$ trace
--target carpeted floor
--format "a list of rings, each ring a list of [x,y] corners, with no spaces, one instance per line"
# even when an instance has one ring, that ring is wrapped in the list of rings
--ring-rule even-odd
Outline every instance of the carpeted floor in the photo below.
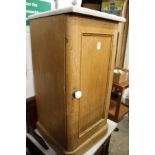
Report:
[[[127,114],[121,122],[120,121],[118,125],[119,131],[116,132],[116,131],[113,132],[110,143],[109,148],[109,155],[129,155],[129,118]]]

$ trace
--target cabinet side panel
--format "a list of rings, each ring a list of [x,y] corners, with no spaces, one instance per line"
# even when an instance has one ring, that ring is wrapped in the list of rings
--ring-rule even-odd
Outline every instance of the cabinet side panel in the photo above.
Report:
[[[64,147],[66,147],[66,121],[65,112],[66,106],[64,101],[65,97],[65,41],[66,15],[60,15],[58,16],[54,16],[32,20],[30,24],[31,30],[32,54],[33,63],[34,77],[36,97],[37,104],[38,118],[39,124],[44,128],[48,135],[58,143]]]

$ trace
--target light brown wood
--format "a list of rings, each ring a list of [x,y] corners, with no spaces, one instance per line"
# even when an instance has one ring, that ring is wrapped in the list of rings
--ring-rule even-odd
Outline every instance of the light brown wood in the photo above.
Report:
[[[120,61],[122,68],[124,65],[125,56],[126,52],[127,40],[128,35],[129,31],[128,33],[129,29],[129,3],[127,3],[127,8],[125,17],[126,19],[126,23],[124,27],[124,32],[122,46],[122,56]]]
[[[129,87],[129,81],[124,81],[126,82],[119,83],[121,84],[113,83],[113,87],[116,87],[120,89],[124,90],[124,89]]]
[[[103,136],[104,136],[108,128],[107,123],[108,110],[109,106],[112,83],[113,72],[117,40],[117,29],[118,23],[102,19],[74,14],[67,14],[61,15],[47,17],[31,20],[31,32],[33,65],[38,115],[38,127],[40,131],[47,140],[55,149],[60,154],[81,154]],[[72,93],[78,90],[82,90],[82,96],[79,100],[74,98]],[[97,43],[101,42],[101,49],[97,51]]]
[[[65,114],[66,105],[64,101],[65,99],[65,88],[64,90],[65,82],[65,69],[64,71],[65,63],[65,25],[66,20],[64,14],[55,18],[50,17],[33,20],[30,22],[31,34],[32,51],[33,67],[35,83],[35,88],[37,107],[38,114],[38,118],[39,122],[43,125],[52,137],[58,141],[64,147],[66,147],[66,112]]]
[[[82,39],[82,46],[81,61],[82,59],[81,66],[81,89],[83,93],[83,96],[80,101],[79,128],[80,135],[78,135],[81,136],[88,132],[88,131],[92,129],[92,124],[104,122],[104,113],[105,97],[107,92],[107,88],[109,65],[110,60],[111,56],[111,47],[112,37],[111,35],[86,34],[83,34]],[[98,42],[102,43],[101,44],[101,48],[99,51],[96,47]],[[95,75],[94,73],[95,70]]]
[[[117,122],[121,121],[125,115],[126,114],[129,112],[129,107],[128,106],[123,104],[122,102],[120,105],[120,110],[118,115]],[[109,117],[110,119],[115,120],[116,107],[112,107],[110,104],[109,113]],[[115,104],[117,104],[116,101]],[[112,100],[111,103],[113,102]]]
[[[119,23],[118,28],[118,39],[117,50],[116,55],[115,66],[118,67],[123,67],[125,54],[126,48],[127,37],[128,33],[129,17],[129,0],[124,0],[124,2],[121,16],[125,17],[126,19],[126,23]]]
[[[111,89],[111,85],[112,79],[110,79],[113,73],[111,73],[111,69],[113,69],[115,53],[116,42],[117,34],[117,23],[83,16],[74,16],[70,15],[67,19],[68,28],[67,31],[67,41],[66,51],[68,51],[66,54],[66,66],[67,74],[66,78],[67,82],[66,83],[66,87],[67,91],[69,94],[67,95],[68,111],[70,118],[70,122],[68,122],[69,131],[68,136],[70,136],[70,146],[74,148],[78,146],[82,143],[101,128],[106,124],[107,113],[107,109],[109,101],[108,100],[110,97]],[[88,82],[82,79],[84,81],[80,81],[81,77],[83,77],[82,72],[82,51],[82,41],[83,35],[81,34],[93,35],[97,35],[99,34],[102,40],[102,35],[112,35],[112,39],[113,39],[112,43],[106,46],[111,46],[111,50],[112,54],[110,60],[109,71],[108,76],[109,74],[109,82],[107,85],[108,92],[107,92],[105,100],[105,107],[104,106],[104,102],[101,102],[102,106],[105,108],[103,114],[105,116],[101,117],[102,118],[106,119],[102,121],[93,128],[94,124],[98,122],[93,122],[89,129],[87,128],[85,134],[80,135],[80,122],[84,121],[85,120],[79,118],[79,114],[81,114],[81,108],[82,104],[81,103],[84,97],[84,94],[81,100],[75,100],[71,98],[73,92],[77,89],[80,89],[85,95],[85,91],[83,91],[82,86],[82,82]],[[101,96],[95,93],[95,97],[96,95],[100,98],[104,98],[104,94],[102,95]],[[88,41],[87,45],[90,45],[92,48],[94,44],[93,44]],[[93,89],[95,87],[95,83],[92,82],[91,88]],[[98,111],[94,111],[95,118],[98,114]],[[88,66],[89,56],[86,61],[86,63]],[[88,117],[91,117],[89,116],[93,113],[89,113]],[[88,72],[87,68],[84,72]],[[94,74],[96,74],[96,69],[95,71],[94,69]],[[86,80],[90,80],[91,76]],[[88,105],[90,103],[84,103]],[[85,109],[86,113],[87,113],[87,109]],[[77,34],[73,36],[72,34]],[[88,106],[92,106],[91,104]],[[95,40],[93,41],[96,43]],[[108,61],[108,58],[104,58],[107,59]],[[100,74],[98,71],[97,73]],[[110,55],[110,50],[109,53]],[[102,60],[105,61],[107,60]],[[103,69],[104,71],[104,66]],[[96,44],[95,45],[96,48]]]
[[[109,112],[111,115],[115,115],[116,108],[117,102],[118,101],[112,100],[111,99],[111,103],[109,108]],[[129,108],[127,104],[121,103],[120,113],[119,116],[125,116],[121,114],[126,113],[129,111]]]

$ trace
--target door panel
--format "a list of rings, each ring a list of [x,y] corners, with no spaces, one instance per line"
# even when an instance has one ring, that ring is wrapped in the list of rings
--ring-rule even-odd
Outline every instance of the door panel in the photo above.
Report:
[[[109,71],[109,65],[111,54],[111,47],[112,37],[111,35],[91,34],[83,34],[82,36],[81,63],[81,84],[82,98],[80,99],[79,112],[79,137],[83,136],[84,135],[96,126],[103,122],[104,120],[104,113],[105,97],[107,93],[107,87]]]

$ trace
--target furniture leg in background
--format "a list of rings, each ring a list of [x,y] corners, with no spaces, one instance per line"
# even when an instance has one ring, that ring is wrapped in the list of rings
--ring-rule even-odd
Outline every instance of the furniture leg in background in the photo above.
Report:
[[[123,118],[129,111],[129,105],[126,104],[121,101],[122,99],[123,91],[127,88],[129,87],[129,82],[127,81],[119,84],[113,83],[112,89],[111,100],[109,110],[109,116],[108,114],[109,119],[110,119],[118,123],[119,122],[123,119]],[[117,130],[118,132],[118,127]],[[114,93],[113,91],[114,89]]]

